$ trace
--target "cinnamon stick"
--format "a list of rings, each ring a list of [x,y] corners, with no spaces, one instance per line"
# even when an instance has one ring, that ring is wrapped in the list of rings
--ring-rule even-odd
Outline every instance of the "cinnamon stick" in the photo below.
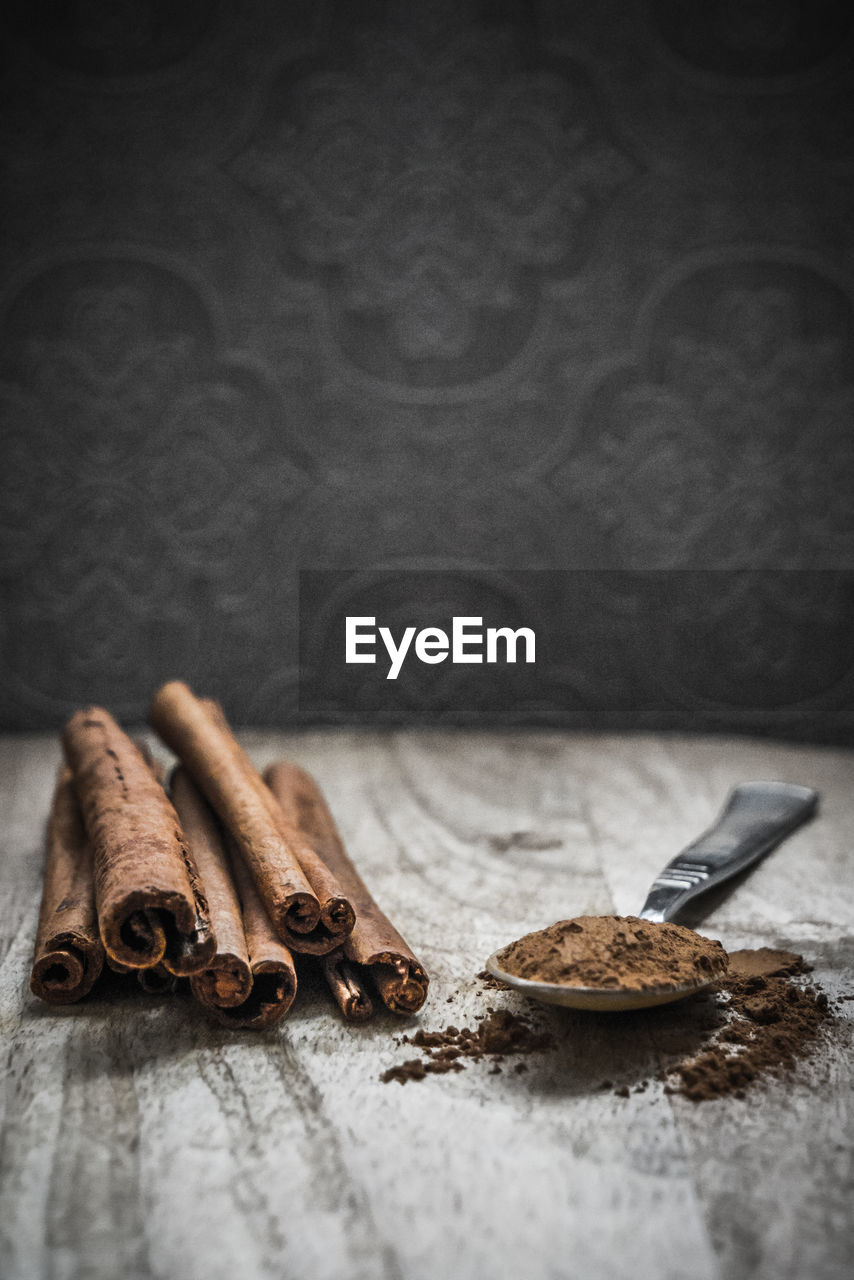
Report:
[[[321,969],[334,998],[346,1020],[357,1023],[370,1020],[374,1013],[374,1003],[367,985],[365,971],[360,972],[359,967],[349,961],[340,949],[320,958]]]
[[[163,995],[172,994],[178,986],[178,977],[169,971],[164,964],[161,963],[146,969],[136,970],[138,984],[147,995]]]
[[[150,723],[183,762],[231,836],[248,867],[279,938],[293,950],[321,955],[337,947],[353,928],[355,913],[335,878],[302,833],[286,820],[258,773],[234,737],[219,708],[195,697],[186,685],[175,680],[163,686],[156,695],[150,711]]]
[[[298,846],[297,851],[302,867],[318,899],[321,909],[320,924],[315,934],[305,941],[295,938],[290,940],[292,949],[319,956],[330,953],[330,948],[339,946],[344,937],[351,931],[355,923],[354,907],[342,896],[341,886],[309,842],[307,847]],[[200,702],[220,728],[230,735],[231,731],[221,704],[214,699],[202,698]],[[281,826],[283,819],[281,807],[273,800],[272,809],[274,820]],[[290,825],[290,837],[299,840],[301,834]],[[267,802],[271,800],[270,790],[261,784]]]
[[[239,898],[233,880],[223,839],[215,816],[193,783],[185,766],[179,766],[171,777],[171,797],[206,890],[212,926],[216,937],[216,951],[206,967],[191,978],[191,988],[196,998],[211,1008],[239,1006],[248,998],[252,988],[252,978]]]
[[[137,983],[146,994],[157,996],[174,994],[178,986],[179,978],[161,962],[153,967],[135,970]],[[154,777],[162,788],[166,789],[167,781],[167,771],[162,761],[153,754],[147,742],[136,736],[133,741],[145,760]],[[207,888],[203,875],[201,881],[207,898]],[[211,923],[214,934],[213,921],[211,916]],[[134,972],[126,969],[125,972]]]
[[[281,1020],[293,1004],[297,989],[297,977],[292,955],[276,934],[251,874],[230,839],[226,838],[228,858],[238,899],[252,981],[248,996],[238,1005],[226,1004],[219,1000],[205,984],[191,980],[191,990],[224,1026],[232,1028],[263,1029]]]
[[[75,787],[94,856],[95,896],[101,937],[108,955],[117,963],[133,969],[149,968],[162,962],[170,972],[184,977],[207,964],[215,949],[204,891],[173,807],[142,754],[105,709],[91,708],[75,713],[62,733],[66,757],[73,771]]]
[[[103,968],[104,951],[97,925],[92,856],[76,797],[71,770],[62,765],[58,774],[47,828],[45,871],[30,986],[33,993],[43,1000],[57,1004],[73,1003],[88,994]]]
[[[120,976],[134,976],[141,989],[147,994],[156,995],[171,994],[178,988],[178,977],[168,971],[162,963],[143,969],[135,968],[122,964],[107,954],[106,962],[109,969]]]
[[[369,975],[384,1004],[395,1013],[408,1014],[416,1012],[425,1002],[429,980],[425,971],[404,940],[375,902],[346,852],[334,821],[318,786],[308,773],[290,762],[280,761],[268,768],[264,777],[288,820],[302,832],[334,874],[356,909],[356,925],[339,950],[323,967],[333,993],[345,1017],[362,1020],[371,1015],[364,1013],[365,978]]]

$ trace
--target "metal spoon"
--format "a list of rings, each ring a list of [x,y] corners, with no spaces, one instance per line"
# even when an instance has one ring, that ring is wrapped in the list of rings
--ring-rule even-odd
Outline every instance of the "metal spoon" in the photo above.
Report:
[[[639,917],[656,922],[672,920],[685,904],[754,864],[815,813],[819,793],[807,787],[786,782],[744,782],[733,789],[716,823],[666,865],[653,882]],[[575,986],[565,983],[542,983],[521,978],[503,970],[495,952],[485,964],[490,974],[525,995],[543,1002],[587,1010],[618,1011],[646,1007],[678,1000],[711,984],[716,978],[700,978],[694,983],[637,990]]]

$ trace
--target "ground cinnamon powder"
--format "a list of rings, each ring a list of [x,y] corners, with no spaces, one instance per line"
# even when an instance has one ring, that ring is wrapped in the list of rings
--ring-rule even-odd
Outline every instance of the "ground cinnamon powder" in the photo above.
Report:
[[[668,1006],[671,1033],[685,1023],[682,1047],[669,1035],[669,1049],[662,1048],[663,1065],[658,1077],[668,1092],[681,1094],[695,1102],[744,1096],[749,1086],[791,1069],[818,1046],[822,1033],[833,1017],[826,994],[804,980],[811,967],[795,952],[764,948],[731,952],[729,970],[705,994],[686,1000],[684,1015],[680,1018],[678,1005]],[[501,1073],[508,1055],[536,1054],[555,1047],[555,1036],[536,1027],[529,1016],[491,1007],[473,1029],[450,1026],[435,1032],[420,1030],[396,1042],[419,1049],[423,1053],[387,1070],[380,1079],[403,1083],[463,1070],[466,1061],[491,1061],[490,1075]],[[600,1036],[609,1023],[615,1027],[622,1014],[573,1015],[571,1035],[578,1036],[582,1018],[595,1018]],[[599,1085],[622,1097],[647,1089],[648,1079],[629,1082],[604,1081]],[[494,990],[499,986],[484,973],[478,975],[484,987]],[[512,1066],[515,1073],[527,1071],[527,1063],[521,1059]],[[707,1011],[698,1019],[698,1009]],[[697,1048],[698,1029],[702,1040]]]
[[[559,921],[545,929],[528,934],[505,947],[498,955],[499,964],[506,972],[528,980],[595,988],[623,988],[635,991],[674,985],[691,985],[709,981],[725,972],[728,958],[720,943],[706,938],[685,927],[671,923],[657,923],[630,916],[581,916],[574,919]]]
[[[740,951],[730,954],[730,970],[718,994],[722,1024],[713,1031],[710,1044],[697,1055],[680,1061],[661,1074],[671,1079],[671,1089],[697,1102],[733,1095],[741,1098],[752,1082],[791,1068],[812,1050],[824,1024],[832,1017],[827,995],[813,986],[796,985],[792,978],[810,971],[799,954],[763,948],[753,951]]]
[[[440,1031],[430,1032],[419,1029],[412,1037],[402,1036],[397,1043],[411,1045],[423,1051],[424,1057],[408,1060],[386,1071],[380,1078],[384,1082],[397,1081],[402,1084],[423,1079],[429,1074],[442,1074],[464,1070],[464,1059],[477,1062],[488,1056],[493,1060],[490,1074],[499,1074],[506,1055],[528,1054],[554,1047],[554,1039],[550,1034],[535,1030],[529,1019],[505,1009],[489,1009],[474,1029],[449,1026]],[[514,1067],[517,1072],[527,1070],[525,1064],[521,1062]]]

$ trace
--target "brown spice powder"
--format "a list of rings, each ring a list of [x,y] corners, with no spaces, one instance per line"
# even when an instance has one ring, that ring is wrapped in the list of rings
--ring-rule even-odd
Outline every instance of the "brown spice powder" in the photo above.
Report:
[[[743,1097],[748,1086],[755,1081],[788,1070],[813,1049],[825,1024],[832,1016],[826,994],[812,986],[799,986],[790,979],[810,970],[799,954],[763,948],[732,953],[730,974],[720,988],[726,1021],[714,1034],[708,1047],[693,1057],[678,1062],[664,1074],[677,1077],[672,1089],[697,1102],[732,1096]]]
[[[484,969],[477,974],[478,981],[481,983],[482,988],[489,990],[502,991],[506,992],[512,989],[508,984],[497,978]],[[477,994],[482,994],[482,991]]]
[[[706,1019],[700,1020],[706,1043],[696,1052],[697,1001],[691,1001],[691,1014],[684,1019],[685,1029],[690,1032],[681,1056],[675,1044],[659,1077],[669,1092],[679,1093],[698,1103],[729,1096],[742,1097],[750,1085],[793,1067],[815,1048],[832,1015],[826,993],[794,981],[811,970],[800,955],[787,951],[761,948],[730,953],[730,970],[713,991]],[[492,1063],[489,1075],[503,1070],[505,1056],[535,1053],[555,1047],[554,1037],[535,1028],[528,1019],[505,1009],[489,1009],[474,1030],[452,1026],[433,1032],[420,1030],[397,1041],[420,1049],[422,1054],[387,1070],[380,1079],[402,1083],[463,1070],[467,1062],[488,1058]],[[626,1082],[601,1081],[600,1086],[623,1098],[646,1090],[649,1082],[641,1079],[631,1090]],[[514,1073],[527,1071],[527,1062],[514,1063]],[[671,1017],[679,1015],[676,1006],[671,1006]],[[688,1043],[693,1045],[690,1054],[685,1053]]]
[[[526,935],[505,947],[498,955],[499,964],[509,973],[528,980],[595,988],[623,988],[635,991],[674,985],[690,985],[709,981],[726,971],[727,957],[721,944],[674,923],[655,923],[631,916],[582,916],[569,920],[559,921],[545,929]]]
[[[552,1048],[554,1044],[552,1036],[536,1030],[526,1018],[505,1009],[490,1009],[474,1030],[450,1025],[441,1031],[431,1032],[420,1029],[412,1037],[402,1036],[399,1043],[412,1045],[424,1051],[424,1058],[411,1059],[386,1071],[380,1078],[385,1083],[395,1080],[402,1084],[423,1079],[429,1074],[442,1074],[464,1070],[464,1059],[477,1062],[489,1055],[494,1061],[490,1074],[499,1074],[505,1055],[527,1054]],[[516,1064],[516,1071],[525,1070],[525,1063]]]

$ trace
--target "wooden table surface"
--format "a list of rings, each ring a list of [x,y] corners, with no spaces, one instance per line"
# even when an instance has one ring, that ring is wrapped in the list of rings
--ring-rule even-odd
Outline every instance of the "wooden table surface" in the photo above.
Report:
[[[41,836],[59,750],[52,738],[0,738],[0,994],[3,1044],[0,1179],[1,1273],[6,1280],[133,1280],[144,1277],[196,1280],[482,1280],[794,1277],[812,1280],[848,1275],[854,1250],[852,1177],[851,1002],[844,1003],[827,1047],[788,1078],[760,1084],[745,1098],[698,1104],[667,1094],[654,1076],[683,1010],[607,1016],[538,1009],[558,1047],[528,1062],[528,1073],[490,1074],[487,1062],[404,1086],[379,1080],[381,1071],[409,1056],[391,1037],[418,1025],[387,1016],[365,1028],[345,1028],[322,990],[309,982],[283,1025],[263,1034],[221,1030],[185,997],[155,998],[121,986],[68,1009],[43,1007],[27,990],[41,874]],[[853,753],[736,739],[519,733],[317,731],[297,735],[245,734],[242,739],[259,766],[287,754],[317,774],[365,880],[428,968],[433,984],[419,1024],[471,1026],[487,1006],[524,1007],[516,995],[484,991],[475,976],[496,946],[564,915],[638,911],[654,873],[714,818],[731,784],[757,776],[808,783],[822,792],[821,813],[715,904],[701,927],[730,947],[772,944],[803,950],[829,994],[854,992]],[[622,1098],[599,1086],[605,1080],[650,1087]]]

